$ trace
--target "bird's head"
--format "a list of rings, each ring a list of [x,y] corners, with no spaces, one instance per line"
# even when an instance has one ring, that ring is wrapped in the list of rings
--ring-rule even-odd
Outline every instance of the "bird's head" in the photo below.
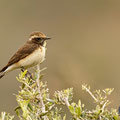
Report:
[[[51,38],[46,36],[46,35],[41,32],[33,32],[30,36],[29,41],[33,42],[34,43],[38,44],[42,46],[45,46],[46,44],[46,40],[50,40]]]

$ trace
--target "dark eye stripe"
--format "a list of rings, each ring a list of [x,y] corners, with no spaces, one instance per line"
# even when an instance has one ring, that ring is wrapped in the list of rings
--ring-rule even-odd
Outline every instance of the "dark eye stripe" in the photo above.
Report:
[[[37,41],[40,41],[42,39],[40,38],[33,38]]]

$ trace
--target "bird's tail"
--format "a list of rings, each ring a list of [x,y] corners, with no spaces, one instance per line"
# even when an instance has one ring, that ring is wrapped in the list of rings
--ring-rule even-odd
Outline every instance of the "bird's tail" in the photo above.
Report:
[[[0,74],[0,79],[5,75],[4,71],[3,73],[2,71]]]
[[[5,74],[5,70],[9,67],[7,66],[6,66],[0,70],[0,80]]]

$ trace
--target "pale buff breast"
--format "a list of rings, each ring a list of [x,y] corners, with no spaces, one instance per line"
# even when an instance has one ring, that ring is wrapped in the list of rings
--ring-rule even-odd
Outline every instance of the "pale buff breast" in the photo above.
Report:
[[[25,58],[21,60],[17,63],[17,66],[18,68],[21,67],[27,68],[32,67],[38,64],[39,64],[44,61],[45,57],[45,47],[40,47],[42,48],[39,48],[36,50],[31,54]]]
[[[6,73],[11,71],[15,69],[21,68],[22,67],[27,68],[32,67],[38,64],[39,64],[44,61],[45,57],[45,55],[46,49],[44,45],[43,47],[41,47],[36,50],[28,56],[21,60],[19,62],[12,65],[7,68],[4,72]]]

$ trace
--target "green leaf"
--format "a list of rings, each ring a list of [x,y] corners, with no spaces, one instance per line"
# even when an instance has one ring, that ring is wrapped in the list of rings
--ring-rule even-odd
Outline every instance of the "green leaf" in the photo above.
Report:
[[[27,71],[26,69],[23,73],[22,71],[21,78],[24,78],[27,73]]]
[[[32,112],[33,110],[32,105],[29,103],[28,104],[28,109],[29,107]]]
[[[16,111],[17,116],[20,116],[20,112],[18,111],[22,108],[19,106],[15,108],[15,113]]]
[[[77,116],[80,116],[81,114],[81,108],[80,107],[76,107],[75,110],[75,114],[76,112]]]
[[[78,103],[78,107],[81,107],[81,101],[79,99]]]
[[[69,107],[70,112],[73,114],[74,114],[74,108],[71,104]]]
[[[23,82],[22,87],[23,90],[25,86],[25,85]]]
[[[21,100],[23,101],[19,101],[21,109],[22,109],[23,113],[23,117],[26,119],[28,115],[29,112],[27,108],[28,108],[28,106],[29,100]]]
[[[66,113],[63,118],[63,120],[66,120]]]
[[[75,105],[76,107],[76,103],[74,101],[71,105],[74,107]]]

